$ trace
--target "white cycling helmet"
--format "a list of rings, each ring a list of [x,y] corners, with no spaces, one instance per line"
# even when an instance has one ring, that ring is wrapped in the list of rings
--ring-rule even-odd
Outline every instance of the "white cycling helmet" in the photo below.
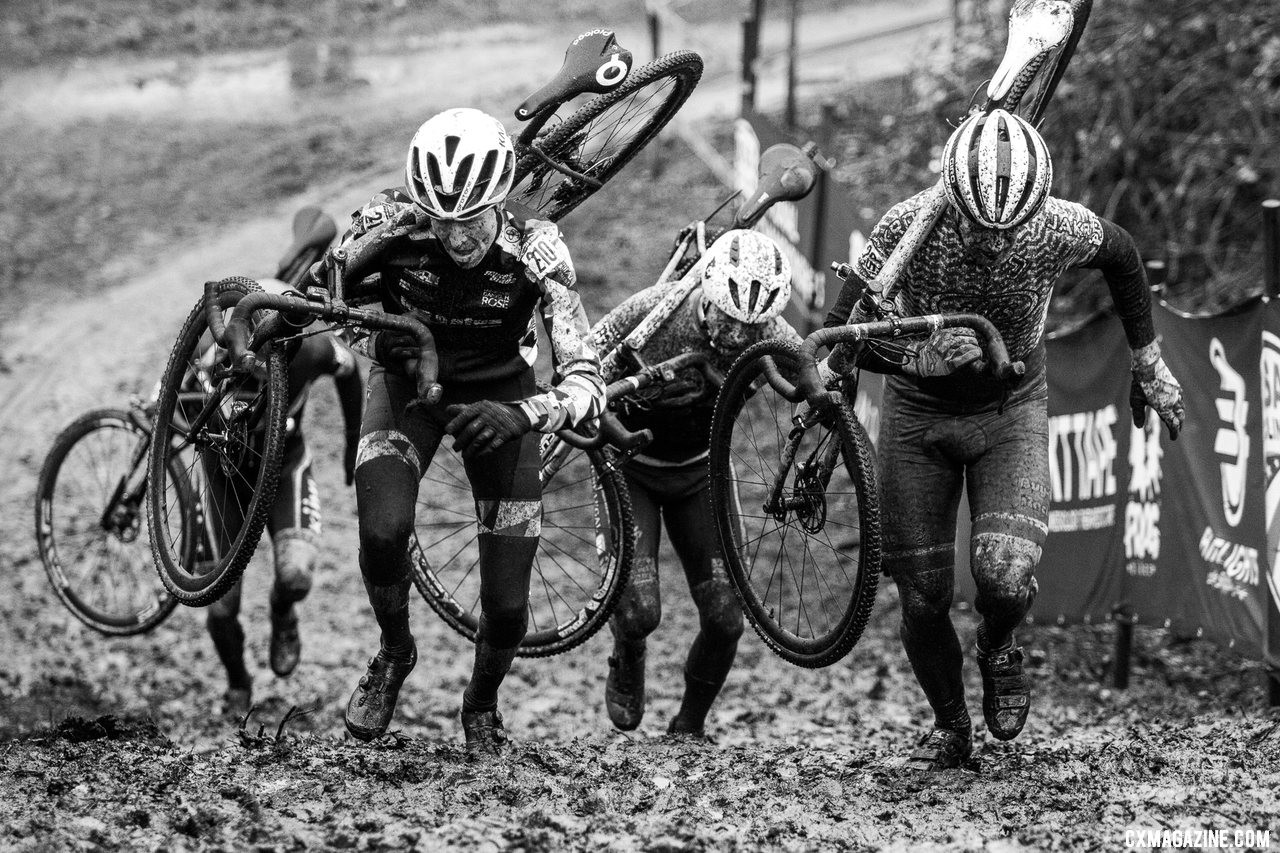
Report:
[[[511,189],[514,174],[515,156],[512,142],[501,122],[478,109],[456,108],[439,113],[422,124],[412,139],[407,157],[405,182],[408,195],[429,215],[438,219],[460,220],[470,218],[488,207],[503,201]]]
[[[723,312],[744,323],[761,323],[779,315],[786,308],[791,292],[791,268],[787,259],[775,243],[765,235],[753,230],[736,229],[725,232],[708,248],[702,275],[703,294]]]
[[[943,187],[948,201],[971,221],[988,228],[1004,230],[1023,224],[1043,208],[1052,180],[1052,166],[1049,153],[1042,137],[1027,121],[1004,110],[997,109],[988,114],[976,114],[966,119],[953,133],[946,144],[942,158]]]

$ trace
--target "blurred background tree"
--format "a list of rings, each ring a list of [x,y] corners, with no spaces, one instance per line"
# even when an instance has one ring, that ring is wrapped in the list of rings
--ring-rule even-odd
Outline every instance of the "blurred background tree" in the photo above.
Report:
[[[1167,297],[1180,308],[1201,312],[1216,311],[1262,289],[1261,201],[1280,192],[1280,1],[1261,0],[1108,0],[1095,4],[1088,27],[1041,129],[1055,158],[1054,195],[1080,202],[1131,231],[1145,256],[1167,264]],[[1003,53],[1006,0],[968,1],[963,37],[946,66],[920,70],[910,78],[856,92],[839,105],[845,120],[834,147],[841,165],[837,173],[879,215],[888,205],[936,180],[937,160],[948,134]],[[1078,287],[1074,278],[1059,288],[1063,311],[1083,314],[1105,298],[1097,287]]]

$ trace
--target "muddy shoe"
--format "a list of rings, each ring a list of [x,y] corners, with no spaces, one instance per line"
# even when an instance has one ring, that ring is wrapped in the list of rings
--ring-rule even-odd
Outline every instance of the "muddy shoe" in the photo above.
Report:
[[[924,771],[932,771],[956,768],[971,755],[972,747],[971,739],[951,730],[935,728],[923,738],[907,758],[906,767],[911,770]]]
[[[300,660],[301,645],[296,612],[291,607],[285,615],[279,616],[272,609],[271,616],[271,631],[269,651],[269,661],[272,671],[279,677],[287,677],[294,671]]]
[[[508,741],[500,713],[495,710],[472,712],[462,711],[461,717],[465,738],[467,753],[469,757],[480,759],[494,758],[500,756]]]
[[[416,648],[411,648],[409,658],[392,658],[382,648],[370,662],[366,673],[361,679],[348,704],[344,718],[347,730],[358,739],[366,741],[372,740],[384,734],[393,716],[401,686],[416,664]]]
[[[222,712],[226,717],[242,718],[248,713],[252,705],[252,687],[237,688],[233,687],[227,689],[222,698]]]
[[[667,728],[667,734],[672,735],[699,736],[704,736],[704,729],[703,725],[688,721],[677,715],[671,719]]]
[[[1012,641],[1005,648],[987,652],[977,649],[977,658],[982,677],[984,695],[983,702],[983,714],[989,732],[997,739],[1008,740],[1015,738],[1024,727],[1030,708],[1030,682],[1023,670],[1023,651]]]
[[[642,647],[638,653],[619,643],[615,643],[615,654],[608,658],[609,672],[606,682],[606,706],[609,717],[614,726],[621,731],[631,731],[638,727],[644,715],[645,701],[645,651]]]

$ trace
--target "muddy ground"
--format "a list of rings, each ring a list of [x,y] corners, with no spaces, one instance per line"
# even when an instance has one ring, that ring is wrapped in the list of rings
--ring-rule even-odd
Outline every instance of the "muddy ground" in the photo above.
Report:
[[[424,849],[511,850],[888,849],[1087,850],[1124,848],[1129,829],[1270,829],[1272,846],[1280,848],[1280,717],[1267,708],[1260,666],[1206,644],[1139,628],[1130,689],[1111,690],[1111,627],[1026,628],[1036,687],[1032,721],[1018,741],[997,743],[979,729],[975,758],[966,768],[925,777],[903,774],[900,760],[924,728],[928,714],[897,641],[895,590],[885,587],[867,634],[847,659],[823,671],[785,665],[748,633],[705,740],[670,739],[662,733],[678,702],[682,660],[697,622],[683,580],[666,555],[664,623],[650,642],[650,710],[639,732],[613,732],[602,709],[607,638],[554,659],[518,662],[503,691],[503,708],[515,748],[496,766],[477,766],[464,759],[457,715],[470,649],[420,603],[414,605],[421,662],[405,686],[393,734],[370,746],[345,738],[340,713],[377,639],[355,562],[354,499],[341,483],[335,399],[327,384],[316,390],[307,416],[325,508],[325,556],[311,597],[302,605],[304,659],[292,678],[276,679],[266,666],[268,567],[261,552],[249,570],[244,600],[258,708],[247,728],[219,713],[222,679],[198,611],[182,608],[149,636],[106,640],[80,625],[59,605],[42,572],[30,526],[33,479],[57,429],[80,411],[150,391],[181,316],[206,277],[267,271],[286,240],[288,217],[301,203],[318,203],[336,215],[395,178],[394,163],[378,168],[385,139],[353,152],[341,143],[349,127],[322,134],[301,174],[288,151],[304,134],[282,119],[260,134],[249,124],[215,125],[276,153],[258,166],[268,186],[230,161],[197,159],[191,171],[171,170],[136,123],[86,163],[75,158],[76,144],[114,126],[80,119],[42,135],[31,128],[18,141],[42,153],[38,171],[10,183],[38,201],[49,175],[63,175],[45,206],[5,206],[5,233],[66,233],[92,243],[92,270],[42,249],[28,269],[0,268],[23,299],[0,299],[0,581],[0,849]],[[642,159],[565,226],[594,316],[655,276],[675,226],[712,206],[721,191],[681,148]],[[222,173],[257,188],[235,216],[235,194],[211,187],[219,206],[199,221],[192,196],[197,182]],[[136,219],[111,214],[76,169],[96,171]],[[955,614],[966,646],[973,642],[973,620],[962,603]],[[106,247],[91,242],[99,222],[121,228]],[[92,201],[83,221],[66,217],[80,191]],[[58,298],[68,275],[83,275],[74,299]],[[175,137],[178,156],[200,132],[196,126]],[[276,736],[277,726],[292,708],[308,711]],[[966,670],[974,714],[979,682],[972,664]]]

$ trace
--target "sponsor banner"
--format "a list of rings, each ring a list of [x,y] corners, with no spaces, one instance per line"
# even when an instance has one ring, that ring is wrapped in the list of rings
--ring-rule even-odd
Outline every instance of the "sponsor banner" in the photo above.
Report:
[[[1259,657],[1266,646],[1269,661],[1280,658],[1280,552],[1280,309],[1255,300],[1224,316],[1187,318],[1157,304],[1154,315],[1165,359],[1184,388],[1188,422],[1176,443],[1152,412],[1145,427],[1134,427],[1129,404],[1129,351],[1116,317],[1102,316],[1066,336],[1048,341],[1051,497],[1050,532],[1037,576],[1041,588],[1031,615],[1038,621],[1086,621],[1104,618],[1119,604],[1129,604],[1143,625],[1173,625]],[[958,592],[971,600],[974,592],[968,569],[968,509],[962,503],[957,541]]]
[[[1253,300],[1224,316],[1187,318],[1156,304],[1154,314],[1165,360],[1184,388],[1187,423],[1177,442],[1169,442],[1161,425],[1162,463],[1161,548],[1157,563],[1161,580],[1131,597],[1142,622],[1150,623],[1162,616],[1185,629],[1198,629],[1221,643],[1240,646],[1247,654],[1260,655],[1264,643],[1266,546],[1261,379],[1263,313],[1261,301]]]
[[[1263,307],[1263,326],[1260,359],[1260,398],[1262,429],[1262,459],[1264,471],[1267,574],[1267,659],[1273,667],[1280,667],[1280,300],[1273,299]]]

